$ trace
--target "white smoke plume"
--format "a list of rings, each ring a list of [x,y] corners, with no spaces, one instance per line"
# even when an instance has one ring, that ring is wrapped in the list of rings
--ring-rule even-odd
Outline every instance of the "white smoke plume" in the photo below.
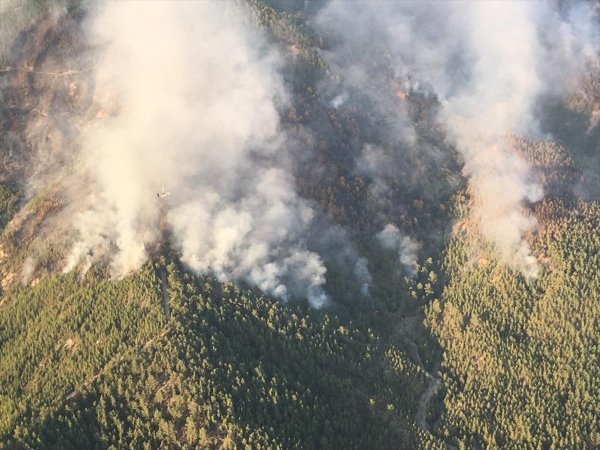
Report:
[[[561,5],[549,2],[490,1],[477,2],[331,2],[316,20],[319,26],[341,43],[324,54],[339,67],[339,59],[345,59],[344,66],[356,66],[352,73],[366,74],[364,54],[354,57],[347,50],[356,40],[356,30],[386,47],[392,69],[388,77],[406,89],[434,94],[440,103],[438,118],[446,132],[449,142],[461,152],[465,163],[464,174],[468,177],[475,200],[475,214],[480,223],[483,234],[495,247],[504,262],[530,276],[537,276],[537,264],[525,239],[525,234],[535,228],[536,222],[525,210],[527,202],[539,201],[543,194],[528,165],[512,148],[507,137],[511,134],[538,136],[533,110],[541,95],[558,95],[568,90],[598,51],[598,9],[593,7],[593,1]],[[405,111],[398,109],[398,120],[408,128]],[[368,92],[374,87],[366,80],[362,89]],[[411,142],[414,136],[409,132],[406,142]],[[352,76],[354,85],[361,77]]]
[[[354,266],[354,275],[359,283],[360,287],[361,294],[364,296],[369,296],[370,292],[370,288],[372,281],[372,277],[368,268],[367,260],[363,257],[359,257],[356,262]]]
[[[376,237],[381,246],[386,249],[392,250],[397,252],[399,261],[404,267],[408,274],[412,277],[416,275],[417,271],[417,265],[418,253],[421,247],[419,243],[415,241],[408,236],[402,234],[398,228],[392,224],[387,224],[382,231],[377,234]]]
[[[74,220],[77,236],[65,271],[109,257],[115,277],[138,268],[148,258],[148,249],[160,239],[161,223],[168,222],[185,263],[199,273],[214,272],[222,279],[244,280],[279,298],[305,297],[317,308],[328,300],[322,288],[326,270],[320,256],[307,249],[304,235],[315,214],[309,205],[295,194],[294,181],[286,167],[285,137],[280,131],[277,103],[286,101],[278,70],[279,58],[258,32],[244,23],[234,3],[217,1],[187,2],[103,2],[90,14],[89,41],[94,50],[92,77],[96,92],[90,119],[82,128],[81,153],[76,162],[72,178],[83,180],[72,193],[70,212],[79,208]],[[163,187],[172,194],[161,199],[157,194]]]
[[[361,174],[367,175],[372,181],[369,187],[369,192],[371,204],[375,204],[383,210],[386,206],[391,189],[390,188],[390,182],[396,178],[396,170],[397,168],[395,158],[380,147],[369,143],[363,146],[360,156],[356,158],[355,165],[356,170]]]
[[[25,284],[29,284],[34,274],[36,266],[36,262],[34,258],[28,256],[25,260],[22,267],[21,272],[21,283]]]
[[[330,104],[333,108],[337,109],[345,103],[348,99],[348,95],[345,91],[343,93],[334,97]]]

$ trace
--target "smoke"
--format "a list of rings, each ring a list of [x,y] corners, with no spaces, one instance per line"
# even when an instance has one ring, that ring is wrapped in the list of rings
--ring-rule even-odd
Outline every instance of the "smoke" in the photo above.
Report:
[[[35,273],[36,263],[35,259],[29,256],[25,260],[22,267],[21,272],[21,283],[25,284],[29,284],[30,281]]]
[[[334,97],[330,104],[333,108],[337,109],[345,103],[348,99],[348,95],[345,91],[343,93]]]
[[[494,245],[504,262],[530,276],[537,276],[537,265],[524,236],[535,228],[536,222],[526,209],[527,203],[541,200],[543,193],[528,164],[515,152],[508,138],[512,133],[539,137],[538,125],[533,114],[536,103],[542,95],[560,95],[572,88],[589,62],[598,52],[598,27],[594,25],[598,13],[589,2],[562,6],[561,10],[552,2],[513,2],[497,1],[475,2],[350,2],[332,1],[320,14],[316,24],[331,38],[332,45],[324,55],[333,64],[347,72],[351,84],[372,96],[387,97],[383,102],[395,108],[398,131],[403,134],[405,144],[415,143],[415,124],[411,122],[404,108],[390,101],[398,97],[397,86],[401,87],[402,99],[414,93],[434,95],[439,103],[437,119],[445,132],[447,142],[457,148],[464,160],[464,174],[468,177],[474,200],[474,215],[478,219],[483,236]],[[382,154],[367,146],[360,163],[372,171],[385,165],[381,178],[388,176],[389,164],[381,164]],[[384,64],[370,58],[381,46]],[[373,52],[355,51],[369,45]]]
[[[397,252],[399,261],[404,267],[409,275],[413,278],[417,273],[417,263],[418,253],[421,247],[419,243],[415,241],[408,236],[404,236],[394,224],[387,224],[382,231],[377,234],[376,237],[381,246],[386,249],[392,250]]]
[[[3,0],[0,4],[0,61],[4,61],[7,52],[11,51],[10,46],[18,34],[30,26],[43,14],[49,14],[51,16],[57,17],[66,10],[68,0],[47,0],[43,2],[16,0]]]
[[[84,26],[89,51],[76,59],[77,75],[52,74],[49,68],[31,73],[32,79],[46,74],[53,91],[44,100],[48,107],[37,112],[45,118],[33,123],[27,133],[51,156],[31,182],[32,190],[56,185],[44,176],[59,173],[67,202],[60,217],[75,229],[65,272],[108,260],[115,277],[136,269],[148,258],[168,230],[186,265],[200,273],[215,273],[222,279],[243,280],[279,298],[306,297],[317,307],[325,303],[325,263],[342,260],[367,295],[371,281],[366,262],[344,242],[326,238],[313,206],[296,194],[292,156],[287,149],[300,147],[282,129],[278,113],[287,105],[279,54],[245,21],[233,2],[102,2],[94,5]],[[324,55],[337,75],[320,87],[326,105],[341,111],[358,111],[370,140],[349,141],[356,169],[370,178],[372,204],[384,210],[397,198],[398,187],[421,191],[425,198],[439,184],[436,170],[450,158],[446,143],[459,149],[474,198],[474,212],[483,232],[507,264],[535,276],[537,266],[524,237],[537,226],[526,205],[539,200],[543,194],[528,164],[512,149],[510,134],[539,135],[533,109],[539,97],[567,91],[596,51],[597,34],[589,4],[566,5],[559,11],[552,3],[482,2],[476,3],[329,2],[315,22],[328,39]],[[396,228],[384,228],[382,245],[396,250],[407,269],[413,266],[420,246]],[[82,103],[77,114],[64,113],[61,103]],[[375,222],[407,224],[380,214]],[[81,51],[63,44],[62,58]],[[58,137],[47,132],[51,119],[62,134]],[[164,187],[172,195],[162,198],[155,196]]]
[[[368,268],[368,263],[365,257],[359,257],[356,262],[354,266],[354,275],[360,285],[360,291],[363,296],[369,296],[370,292],[370,288],[372,281],[372,277]]]
[[[279,298],[306,297],[317,308],[328,300],[322,288],[326,269],[319,255],[307,249],[305,234],[315,215],[311,207],[295,193],[294,181],[287,169],[286,138],[281,132],[277,106],[287,101],[279,73],[280,59],[259,33],[244,23],[233,2],[104,2],[90,14],[88,38],[93,54],[94,105],[90,108],[88,121],[82,126],[80,155],[76,157],[69,188],[76,237],[65,272],[109,258],[114,276],[121,276],[140,267],[161,237],[164,224],[168,224],[185,263],[198,273],[214,272],[222,279],[244,280]],[[172,194],[161,199],[156,193],[163,187]]]

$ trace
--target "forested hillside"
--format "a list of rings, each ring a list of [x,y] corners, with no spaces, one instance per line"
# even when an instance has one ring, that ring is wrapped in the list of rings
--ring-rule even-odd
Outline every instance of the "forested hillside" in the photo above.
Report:
[[[62,311],[47,312],[49,323],[61,319],[64,329],[47,331],[41,340],[51,348],[29,343],[25,337],[12,331],[15,341],[31,346],[27,360],[39,370],[23,368],[21,378],[6,373],[2,391],[21,392],[25,409],[5,413],[4,433],[12,431],[11,445],[42,448],[121,447],[161,448],[165,447],[286,448],[380,448],[397,445],[408,448],[436,440],[421,433],[412,420],[419,391],[425,386],[423,370],[412,362],[402,350],[388,342],[365,324],[357,325],[327,313],[323,314],[295,306],[283,307],[276,302],[209,279],[189,276],[171,264],[167,265],[171,319],[165,322],[157,289],[159,285],[151,265],[131,279],[86,298],[83,287],[73,299],[59,301]],[[105,322],[90,324],[88,319],[99,315],[115,325],[108,327]],[[75,309],[83,297],[91,311]],[[128,299],[144,299],[144,308]],[[150,292],[138,291],[149,285],[156,289]],[[3,344],[10,350],[12,341]],[[130,304],[128,309],[115,305]]]
[[[456,3],[420,6],[406,2],[348,2],[338,1],[247,0],[168,3],[7,0],[0,12],[0,449],[142,449],[591,449],[600,446],[600,158],[598,46],[600,11],[590,3],[510,2],[464,14]],[[554,43],[546,29],[562,29]]]
[[[537,217],[542,217],[543,225],[534,245],[546,267],[539,280],[529,281],[506,270],[491,255],[473,253],[473,233],[463,229],[449,243],[444,260],[444,272],[448,278],[442,301],[434,301],[427,308],[428,324],[444,349],[442,360],[442,377],[445,389],[444,412],[439,433],[446,436],[457,436],[465,448],[593,448],[599,440],[598,399],[600,373],[598,346],[600,275],[600,204],[553,199],[536,206]]]

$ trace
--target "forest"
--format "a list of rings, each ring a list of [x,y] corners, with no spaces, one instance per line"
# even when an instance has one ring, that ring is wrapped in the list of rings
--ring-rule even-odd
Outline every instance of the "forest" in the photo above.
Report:
[[[197,128],[209,139],[192,138],[192,145],[216,145],[200,164],[231,163],[231,173],[197,169],[193,152],[172,153],[185,159],[177,169],[185,181],[206,178],[196,186],[178,184],[165,200],[152,191],[132,220],[132,233],[110,234],[130,218],[110,189],[93,191],[108,175],[89,167],[103,166],[102,147],[93,147],[90,161],[80,152],[97,135],[116,147],[123,131],[152,116],[152,102],[162,101],[160,67],[142,83],[99,70],[89,82],[91,60],[110,60],[125,44],[95,55],[115,23],[137,30],[117,8],[91,44],[85,41],[90,14],[101,14],[81,0],[9,0],[0,10],[0,448],[15,449],[551,449],[591,449],[600,447],[600,84],[597,70],[584,72],[568,94],[547,95],[534,106],[538,136],[508,128],[499,145],[473,158],[463,147],[462,127],[449,132],[448,104],[435,89],[436,78],[420,85],[397,67],[421,61],[381,35],[389,18],[404,19],[404,10],[359,9],[348,19],[335,1],[237,0],[226,3],[242,17],[230,35],[217,6],[201,11],[217,24],[207,40],[234,44],[224,62],[200,45],[202,79],[216,73],[215,93],[227,79],[229,59],[243,81],[225,89],[236,92],[233,123],[175,125],[170,144],[184,147]],[[130,159],[109,159],[109,174],[125,171],[118,187],[136,192],[148,187],[134,173],[162,174],[175,169],[152,149],[168,153],[156,126],[173,127],[166,112],[154,124],[122,139],[132,147],[143,143],[132,173],[125,172]],[[122,106],[99,90],[104,77],[128,95],[141,85],[150,84],[151,101]],[[148,239],[140,244],[144,256],[125,273],[114,273],[124,254],[122,242],[136,232]],[[174,95],[164,102],[175,116],[191,104],[227,119],[227,107],[185,96],[179,105]],[[188,55],[187,44],[152,48],[151,66],[165,54]],[[509,229],[504,215],[519,223],[517,239],[488,225],[488,216]],[[232,243],[225,263],[218,255],[228,243],[205,244],[213,228]],[[139,76],[126,60],[146,64],[135,48],[115,63]],[[511,189],[528,191],[534,178],[544,195],[524,193],[513,206]],[[261,172],[284,173],[263,195]],[[165,6],[164,22],[177,24],[181,14]],[[345,37],[345,19],[365,27]],[[592,30],[600,34],[600,10],[593,9]],[[411,16],[416,22],[430,13],[416,7]],[[240,140],[250,151],[227,154]],[[238,54],[248,45],[257,65]],[[240,269],[265,251],[270,258]],[[193,236],[181,211],[194,217]],[[597,69],[599,51],[596,41],[591,65]],[[149,24],[152,33],[162,37],[162,25]],[[486,206],[490,189],[500,205]],[[188,77],[173,71],[175,79],[184,85]],[[509,175],[496,168],[510,161]],[[439,35],[427,25],[427,40]],[[493,168],[481,160],[491,153]],[[197,195],[188,205],[179,198]]]

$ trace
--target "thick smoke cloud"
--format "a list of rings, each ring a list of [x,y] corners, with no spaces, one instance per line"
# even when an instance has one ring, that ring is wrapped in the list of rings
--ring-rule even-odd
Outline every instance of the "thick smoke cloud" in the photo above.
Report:
[[[221,279],[244,280],[283,300],[291,296],[307,297],[314,306],[321,306],[328,300],[322,288],[326,271],[320,256],[307,248],[305,234],[315,215],[310,206],[295,194],[294,181],[287,169],[286,138],[281,134],[277,105],[286,101],[279,73],[279,58],[256,31],[244,23],[233,2],[197,2],[107,2],[90,14],[89,40],[93,50],[94,105],[81,131],[81,153],[76,162],[72,179],[84,181],[71,191],[70,214],[76,209],[74,224],[78,233],[65,272],[109,257],[115,277],[136,269],[148,258],[149,249],[159,241],[162,230],[168,227],[181,250],[183,261],[196,271],[216,273]],[[163,187],[172,194],[160,199],[156,194]]]
[[[537,276],[537,265],[524,236],[535,228],[537,222],[526,210],[527,203],[541,200],[543,193],[527,163],[511,146],[510,134],[538,136],[538,125],[533,114],[536,103],[542,95],[560,95],[574,86],[586,65],[598,53],[597,26],[593,25],[598,13],[592,9],[592,2],[563,6],[561,11],[553,2],[514,2],[496,1],[474,2],[360,2],[332,1],[317,19],[317,26],[330,37],[331,47],[323,55],[347,76],[349,84],[380,100],[383,107],[396,113],[397,129],[406,145],[414,141],[415,133],[404,109],[389,99],[416,93],[435,96],[439,102],[438,121],[445,131],[448,143],[456,147],[464,159],[464,174],[468,177],[474,200],[474,215],[478,219],[483,236],[493,244],[504,262],[530,276]],[[381,155],[367,147],[359,163],[372,169],[382,165],[372,159]],[[369,56],[376,52],[363,51],[366,46],[385,48],[385,64],[376,64]]]

